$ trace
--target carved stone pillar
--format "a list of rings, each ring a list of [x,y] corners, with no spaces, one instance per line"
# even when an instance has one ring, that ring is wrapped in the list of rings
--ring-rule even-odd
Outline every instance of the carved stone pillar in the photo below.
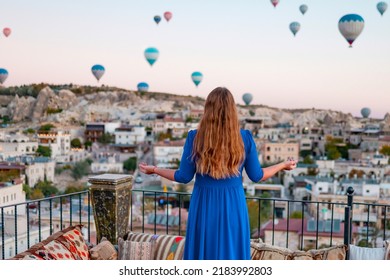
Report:
[[[129,226],[129,221],[131,202],[131,194],[133,177],[128,175],[112,174],[104,174],[91,177],[88,180],[91,185],[90,190],[97,235],[97,244],[104,236],[113,244],[117,244],[118,237],[123,237],[128,230]]]

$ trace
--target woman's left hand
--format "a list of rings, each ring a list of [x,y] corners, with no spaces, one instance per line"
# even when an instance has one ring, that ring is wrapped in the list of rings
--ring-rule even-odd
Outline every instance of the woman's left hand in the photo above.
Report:
[[[284,170],[292,170],[296,168],[297,162],[297,161],[292,158],[288,158],[288,160],[284,162]]]

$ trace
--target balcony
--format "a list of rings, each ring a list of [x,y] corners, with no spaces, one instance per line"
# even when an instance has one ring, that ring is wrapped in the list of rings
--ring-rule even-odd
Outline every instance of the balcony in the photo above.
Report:
[[[158,234],[167,234],[185,236],[187,219],[191,193],[132,189],[132,176],[123,175],[103,174],[95,178],[90,189],[86,191],[0,207],[0,259],[7,259],[23,251],[56,232],[72,225],[83,224],[83,234],[86,240],[92,244],[97,244],[101,237],[109,235],[115,240],[125,232],[131,231]],[[262,238],[266,243],[292,249],[304,250],[310,248],[329,247],[337,243],[352,244],[358,244],[363,240],[368,246],[379,238],[385,240],[389,237],[388,220],[379,216],[374,220],[372,209],[376,209],[375,213],[385,213],[389,211],[390,205],[382,204],[366,204],[365,220],[361,217],[364,222],[359,224],[355,223],[353,196],[353,189],[349,189],[346,203],[306,201],[302,200],[290,200],[278,198],[247,197],[247,203],[249,214],[251,233],[251,238]],[[343,216],[334,210],[344,208]],[[111,223],[108,228],[107,222]]]

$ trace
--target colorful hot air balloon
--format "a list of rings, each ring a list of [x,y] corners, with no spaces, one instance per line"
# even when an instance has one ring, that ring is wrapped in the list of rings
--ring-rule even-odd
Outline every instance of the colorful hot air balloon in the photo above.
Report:
[[[294,36],[296,36],[297,32],[299,31],[301,26],[299,22],[293,22],[291,23],[290,23],[289,27]]]
[[[363,118],[368,118],[371,112],[370,108],[366,107],[365,107],[361,109],[361,114]]]
[[[6,69],[0,68],[0,84],[3,84],[4,83],[8,76],[8,71]]]
[[[164,13],[164,17],[168,23],[171,19],[172,17],[173,16],[171,12],[168,11]]]
[[[203,78],[203,74],[200,72],[193,72],[191,76],[193,82],[196,86],[197,88],[198,86],[202,80]]]
[[[275,7],[278,5],[279,1],[280,0],[271,0],[272,5]]]
[[[100,78],[104,75],[105,72],[105,68],[101,65],[97,65],[99,64],[92,66],[91,70],[93,74],[99,83]]]
[[[151,66],[155,63],[159,56],[159,52],[156,48],[152,47],[149,47],[151,48],[147,48],[144,52],[144,55],[146,59]]]
[[[155,15],[157,16],[154,16],[154,20],[157,25],[158,25],[161,20],[161,17],[159,15]]]
[[[347,14],[342,17],[339,21],[338,26],[340,32],[347,41],[351,48],[353,43],[363,30],[364,26],[364,20],[360,15],[354,14]]]
[[[3,33],[7,38],[11,33],[11,29],[7,27],[3,29]]]
[[[386,2],[379,2],[377,5],[377,9],[382,16],[383,16],[383,15],[387,9],[388,5]]]
[[[138,82],[137,88],[139,92],[147,92],[149,89],[149,85],[145,82],[140,82],[139,84]]]
[[[307,11],[308,10],[308,6],[304,4],[302,4],[299,8],[300,12],[304,15]]]
[[[243,94],[242,98],[246,105],[249,105],[251,102],[253,98],[252,94],[250,93],[246,93],[244,94]]]

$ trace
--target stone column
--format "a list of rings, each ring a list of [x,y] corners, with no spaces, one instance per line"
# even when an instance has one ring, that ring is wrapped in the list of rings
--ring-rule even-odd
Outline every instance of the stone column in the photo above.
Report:
[[[99,243],[102,237],[106,237],[112,244],[117,244],[118,237],[123,237],[127,232],[129,228],[129,221],[131,202],[131,194],[133,177],[128,175],[112,174],[104,174],[102,175],[94,176],[89,178],[88,181],[91,185],[90,190],[97,235],[97,243]]]

